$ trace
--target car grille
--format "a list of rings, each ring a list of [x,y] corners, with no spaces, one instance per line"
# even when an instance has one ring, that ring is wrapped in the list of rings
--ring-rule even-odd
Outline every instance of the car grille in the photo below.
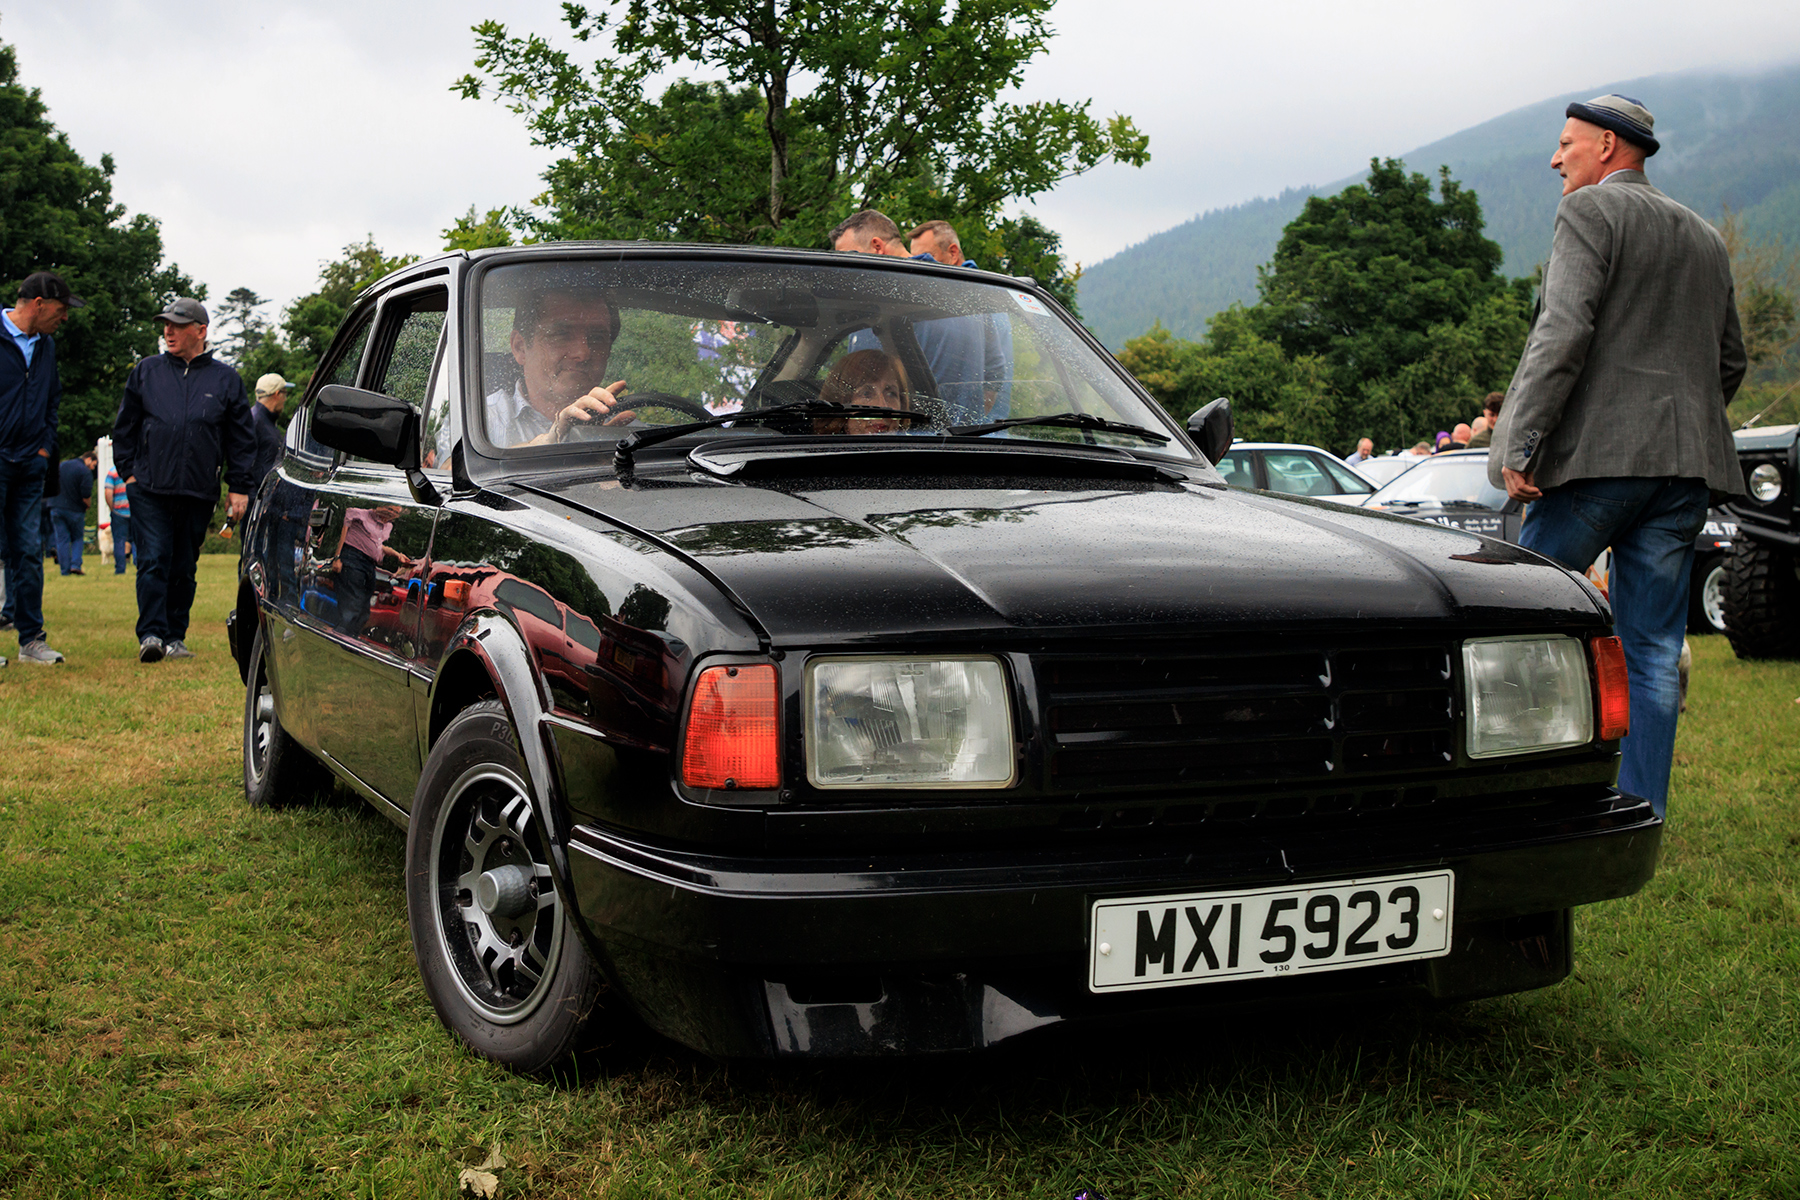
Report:
[[[1033,660],[1051,744],[1045,789],[1051,794],[1148,788],[1347,785],[1359,778],[1445,771],[1454,761],[1457,733],[1450,649],[1442,643],[1344,649],[1326,648],[1272,652],[1182,653],[1127,659],[1041,655]],[[1404,791],[1394,791],[1393,804],[1405,803]]]

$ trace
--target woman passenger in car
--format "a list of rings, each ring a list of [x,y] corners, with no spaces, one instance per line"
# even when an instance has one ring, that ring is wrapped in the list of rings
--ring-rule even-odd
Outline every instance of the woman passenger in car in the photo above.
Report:
[[[848,354],[835,365],[821,388],[820,401],[840,404],[881,407],[911,413],[912,405],[904,368],[899,360],[878,349],[865,349]],[[879,434],[895,432],[907,422],[874,417],[824,418],[815,422],[815,433]]]

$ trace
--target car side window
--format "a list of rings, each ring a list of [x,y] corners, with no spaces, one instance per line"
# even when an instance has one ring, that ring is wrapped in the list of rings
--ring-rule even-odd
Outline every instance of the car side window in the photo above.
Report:
[[[425,409],[436,363],[443,342],[448,303],[448,289],[434,288],[390,298],[381,309],[380,340],[366,387]]]
[[[1300,452],[1266,451],[1264,455],[1264,463],[1268,476],[1270,490],[1304,496],[1330,495],[1336,493],[1335,487],[1311,456]]]
[[[1247,488],[1255,487],[1252,465],[1247,455],[1239,453],[1227,453],[1216,466],[1228,485]]]
[[[1336,483],[1339,491],[1345,494],[1368,494],[1374,490],[1373,486],[1341,464],[1327,460],[1322,460],[1326,469]]]

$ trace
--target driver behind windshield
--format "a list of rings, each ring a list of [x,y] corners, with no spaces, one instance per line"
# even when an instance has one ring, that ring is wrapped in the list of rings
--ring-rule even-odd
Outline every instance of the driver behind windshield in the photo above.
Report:
[[[834,366],[821,388],[820,401],[838,404],[879,407],[904,412],[912,412],[911,399],[903,365],[899,360],[878,349],[865,349],[848,354]],[[815,433],[883,434],[895,432],[905,422],[877,417],[823,418],[815,422]]]
[[[619,407],[627,385],[621,380],[605,386],[604,372],[620,327],[618,311],[594,288],[553,288],[525,295],[515,310],[509,348],[521,374],[511,390],[497,389],[484,399],[488,434],[494,444],[507,447],[563,442],[578,426],[621,425],[634,420],[636,413]]]

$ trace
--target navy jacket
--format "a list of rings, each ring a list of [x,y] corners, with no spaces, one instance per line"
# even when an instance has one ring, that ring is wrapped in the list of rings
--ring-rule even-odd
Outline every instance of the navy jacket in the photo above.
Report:
[[[10,337],[0,331],[0,460],[21,461],[44,450],[53,453],[62,392],[57,369],[54,337],[40,334],[28,368],[22,352]]]
[[[255,439],[245,392],[239,374],[206,351],[187,363],[167,352],[142,359],[129,375],[112,433],[114,461],[121,479],[137,478],[134,486],[153,492],[216,500],[222,461],[230,492],[247,494],[254,490]]]
[[[251,417],[256,447],[256,454],[252,472],[254,481],[253,488],[259,485],[280,459],[284,444],[282,433],[273,416],[263,404],[256,403],[251,405]]]

